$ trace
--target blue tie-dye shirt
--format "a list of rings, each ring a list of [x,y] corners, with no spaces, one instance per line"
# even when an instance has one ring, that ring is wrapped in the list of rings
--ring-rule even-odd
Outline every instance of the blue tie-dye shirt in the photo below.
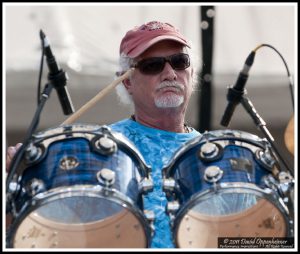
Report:
[[[167,202],[166,196],[162,189],[162,169],[172,158],[175,152],[186,142],[202,134],[194,129],[189,133],[180,133],[170,132],[153,128],[147,127],[130,119],[126,119],[110,125],[113,131],[121,133],[131,141],[143,156],[146,163],[151,166],[151,175],[154,185],[153,191],[148,193],[145,197],[144,202],[144,209],[151,210],[155,212],[155,218],[154,225],[155,229],[151,244],[151,248],[173,248],[174,246],[170,225],[169,226],[170,220],[165,211],[165,209]]]

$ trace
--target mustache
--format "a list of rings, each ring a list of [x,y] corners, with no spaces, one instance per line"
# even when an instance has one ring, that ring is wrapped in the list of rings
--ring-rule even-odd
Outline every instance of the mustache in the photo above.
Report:
[[[176,81],[164,81],[160,83],[156,89],[157,90],[167,87],[173,87],[180,90],[180,91],[184,91],[184,85]]]

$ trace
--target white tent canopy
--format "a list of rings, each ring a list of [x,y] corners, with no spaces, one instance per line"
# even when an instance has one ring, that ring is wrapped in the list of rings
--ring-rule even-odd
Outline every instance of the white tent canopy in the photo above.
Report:
[[[159,20],[175,24],[193,43],[194,49],[201,62],[201,42],[200,4],[139,4],[132,5],[110,4],[57,4],[34,4],[20,5],[12,4],[5,7],[5,40],[6,66],[7,70],[37,70],[39,65],[41,52],[39,30],[43,29],[50,40],[54,53],[59,61],[75,71],[86,73],[113,73],[117,67],[119,44],[126,31],[136,25],[153,20]],[[271,44],[284,56],[293,74],[295,63],[295,47],[296,5],[288,4],[248,5],[244,4],[219,5],[215,6],[213,73],[218,74],[237,73],[242,66],[249,53],[258,45],[262,43]],[[256,74],[278,75],[286,73],[283,63],[274,51],[265,49],[258,52],[253,68]]]

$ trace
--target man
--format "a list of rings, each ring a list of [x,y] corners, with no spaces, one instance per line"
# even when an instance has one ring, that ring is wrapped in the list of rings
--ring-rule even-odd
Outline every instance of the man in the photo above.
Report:
[[[167,248],[174,247],[170,225],[170,220],[165,211],[167,202],[165,194],[162,189],[162,169],[180,147],[187,141],[201,134],[185,124],[185,114],[193,88],[193,72],[188,53],[189,44],[182,34],[170,24],[154,21],[130,30],[123,39],[120,46],[120,57],[121,73],[132,67],[136,67],[129,79],[123,81],[126,91],[119,87],[118,93],[122,98],[127,92],[133,103],[134,113],[131,118],[115,123],[110,126],[113,130],[121,133],[131,140],[143,156],[145,160],[152,168],[151,175],[154,185],[154,190],[145,197],[145,209],[155,211],[155,230],[151,245],[152,248]]]
[[[187,141],[201,134],[185,124],[185,115],[190,97],[193,90],[193,70],[188,52],[190,45],[184,37],[176,28],[169,24],[155,21],[141,25],[127,32],[120,45],[120,56],[121,74],[133,67],[135,68],[129,79],[124,80],[123,84],[119,85],[118,92],[121,97],[126,96],[133,102],[134,112],[130,119],[123,120],[110,125],[112,130],[123,134],[134,144],[151,168],[151,175],[154,185],[154,190],[145,196],[144,209],[155,211],[154,235],[151,244],[151,248],[170,248],[174,247],[169,217],[165,211],[167,200],[162,188],[162,169],[172,158],[175,152]],[[7,157],[7,167],[20,144],[16,148],[9,147]]]

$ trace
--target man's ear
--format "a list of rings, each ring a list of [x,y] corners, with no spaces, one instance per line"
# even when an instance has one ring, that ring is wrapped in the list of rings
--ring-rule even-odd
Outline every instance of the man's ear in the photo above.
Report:
[[[122,82],[129,94],[132,94],[132,86],[133,86],[130,80],[131,79],[126,79],[122,81]]]

